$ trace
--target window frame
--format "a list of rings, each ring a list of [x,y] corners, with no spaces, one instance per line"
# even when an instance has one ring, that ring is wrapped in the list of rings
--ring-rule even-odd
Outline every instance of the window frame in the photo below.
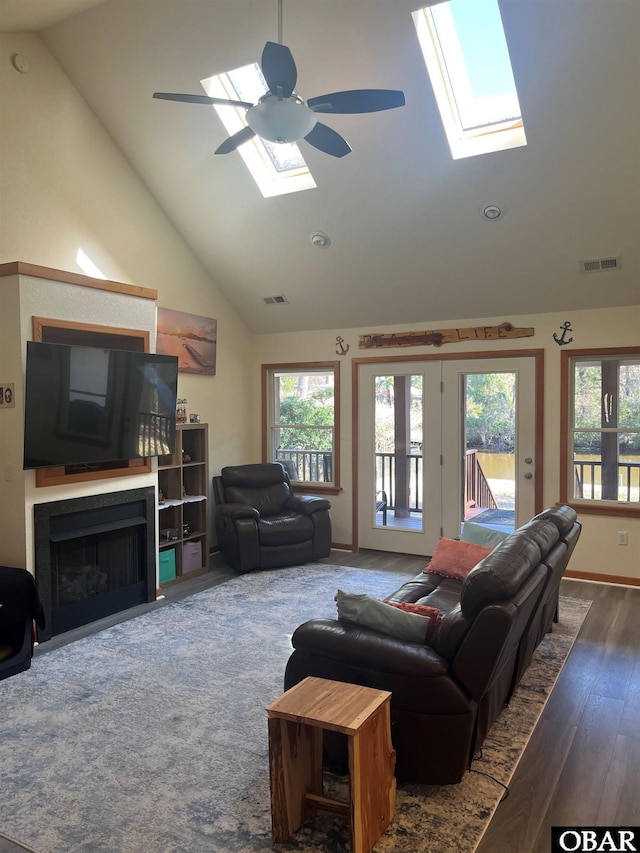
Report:
[[[340,361],[335,361],[317,362],[306,362],[262,364],[262,462],[273,462],[271,455],[270,426],[270,414],[273,405],[274,387],[274,376],[276,372],[298,373],[302,374],[324,372],[333,372],[334,386],[333,464],[333,481],[329,483],[301,480],[292,482],[293,489],[307,493],[337,494],[341,492],[340,477],[340,431],[341,427],[340,408]]]
[[[506,34],[502,25],[503,42],[509,61],[513,83],[513,94],[519,109],[519,115],[500,119],[491,119],[467,128],[458,104],[459,81],[466,76],[466,69],[461,73],[458,53],[464,58],[464,53],[457,39],[457,29],[453,19],[448,26],[455,34],[455,50],[451,50],[453,43],[443,43],[435,15],[448,14],[447,4],[437,4],[417,9],[412,14],[414,25],[452,156],[454,160],[526,146],[527,142],[521,108],[511,62]],[[500,9],[497,5],[497,11],[501,19]]]
[[[624,517],[640,517],[640,504],[589,499],[574,498],[571,486],[573,458],[573,380],[574,366],[576,362],[592,360],[609,360],[617,358],[628,359],[629,356],[636,356],[640,362],[640,347],[620,347],[618,348],[602,348],[565,350],[561,351],[561,405],[560,412],[561,432],[560,455],[560,502],[568,504],[582,514]]]

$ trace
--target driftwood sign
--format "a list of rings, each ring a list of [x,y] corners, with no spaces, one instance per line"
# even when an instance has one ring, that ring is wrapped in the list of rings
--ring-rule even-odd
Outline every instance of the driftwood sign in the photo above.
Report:
[[[534,336],[535,332],[534,328],[530,327],[516,328],[509,321],[496,326],[481,326],[466,328],[443,329],[415,332],[391,333],[380,333],[368,334],[359,336],[359,349],[419,346],[434,346],[438,347],[444,344],[457,343],[466,341],[511,339]]]

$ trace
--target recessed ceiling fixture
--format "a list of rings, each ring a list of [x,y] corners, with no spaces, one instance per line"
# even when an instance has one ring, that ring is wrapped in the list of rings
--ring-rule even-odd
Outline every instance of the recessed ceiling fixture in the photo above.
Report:
[[[330,238],[326,234],[322,232],[317,231],[310,234],[310,240],[313,245],[318,248],[326,248],[330,246],[331,242]]]
[[[480,213],[483,218],[489,221],[496,221],[504,217],[505,210],[494,204],[485,204],[480,207]]]

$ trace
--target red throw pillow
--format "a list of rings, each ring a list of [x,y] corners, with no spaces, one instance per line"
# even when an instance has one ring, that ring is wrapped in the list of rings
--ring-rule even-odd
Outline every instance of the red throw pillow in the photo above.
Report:
[[[435,552],[430,562],[422,572],[427,573],[433,572],[446,577],[464,580],[477,563],[489,554],[494,549],[474,543],[460,540],[447,539],[443,537],[439,539]]]
[[[418,614],[440,622],[443,615],[441,611],[434,607],[410,602],[395,602],[384,599],[385,603],[402,610]]]

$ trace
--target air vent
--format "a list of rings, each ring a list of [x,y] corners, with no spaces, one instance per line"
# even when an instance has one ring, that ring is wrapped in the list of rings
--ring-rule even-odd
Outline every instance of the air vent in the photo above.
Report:
[[[264,297],[264,302],[269,305],[274,304],[282,304],[287,303],[287,299],[282,295],[272,296]]]
[[[581,273],[586,273],[607,270],[615,270],[620,268],[620,257],[610,257],[583,261],[580,262],[580,269]]]

